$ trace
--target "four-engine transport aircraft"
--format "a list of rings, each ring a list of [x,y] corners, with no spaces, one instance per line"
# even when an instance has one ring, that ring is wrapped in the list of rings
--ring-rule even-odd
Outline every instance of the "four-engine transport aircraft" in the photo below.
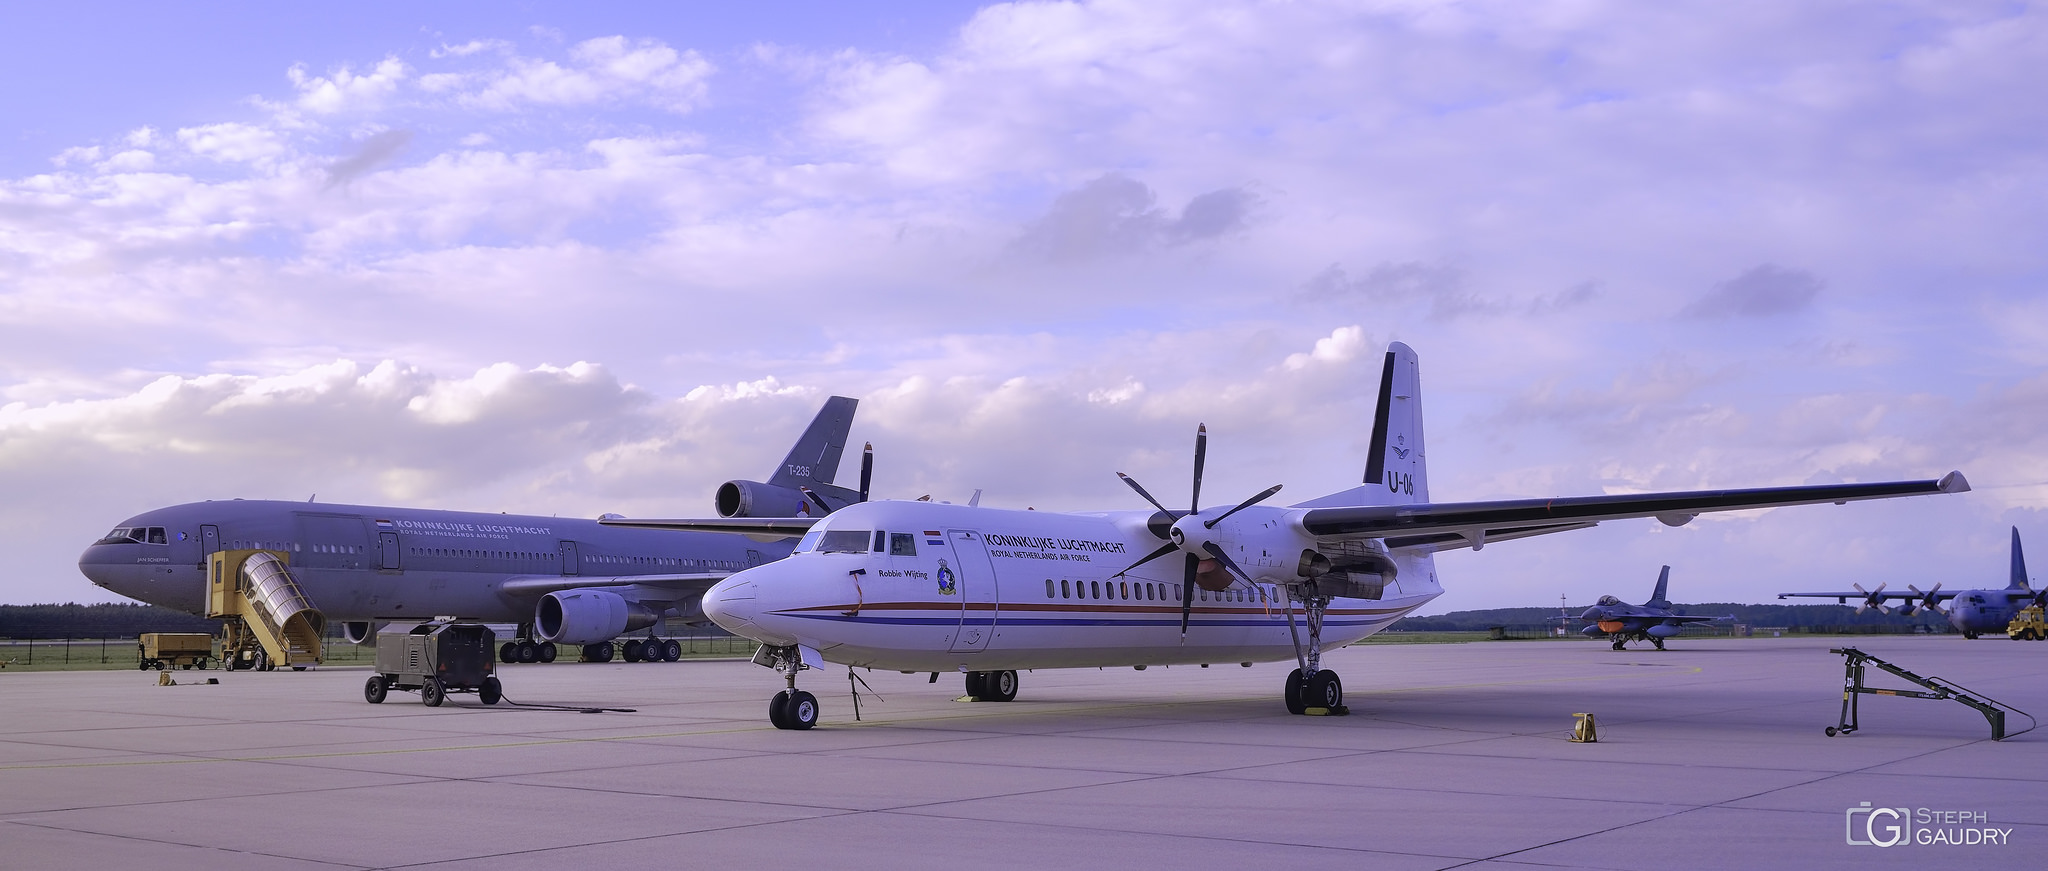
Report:
[[[2011,529],[2011,555],[2009,585],[2003,589],[1973,589],[1942,593],[1940,582],[1924,593],[1909,583],[1907,592],[1885,592],[1885,584],[1866,592],[1860,584],[1852,584],[1856,589],[1852,592],[1782,593],[1777,598],[1799,597],[1836,598],[1839,605],[1851,599],[1859,599],[1857,614],[1873,608],[1882,613],[1891,613],[1885,602],[1899,599],[1898,613],[1906,617],[1924,610],[1944,614],[1951,625],[1967,639],[1976,639],[1981,633],[2003,633],[2019,611],[2031,605],[2048,603],[2048,588],[2037,590],[2030,587],[2017,527]],[[1940,603],[1952,599],[1949,609],[1944,609]]]
[[[762,643],[755,661],[781,670],[787,686],[771,703],[768,717],[780,728],[806,729],[818,720],[817,699],[795,687],[799,671],[831,663],[914,672],[964,671],[969,695],[994,702],[1015,698],[1020,669],[1296,660],[1283,690],[1292,713],[1343,713],[1341,681],[1319,663],[1323,652],[1368,637],[1441,594],[1433,553],[1592,526],[1610,518],[1655,517],[1675,527],[1704,512],[1967,491],[1969,485],[1957,471],[1938,480],[1453,503],[1429,502],[1416,354],[1397,342],[1386,353],[1363,485],[1288,507],[1261,506],[1277,486],[1228,508],[1200,508],[1206,431],[1198,428],[1190,509],[1171,510],[1128,477],[1123,478],[1151,510],[1066,513],[903,501],[873,501],[849,506],[821,519],[749,525],[743,521],[617,520],[611,524],[770,533],[807,529],[791,558],[737,573],[707,591],[702,608],[719,626]]]
[[[371,645],[383,621],[420,621],[447,615],[486,622],[518,624],[517,637],[500,648],[504,661],[553,661],[558,645],[580,645],[585,660],[610,661],[617,636],[647,628],[650,640],[630,639],[622,647],[627,661],[673,661],[681,655],[679,642],[653,640],[653,626],[664,617],[702,622],[698,599],[716,581],[743,569],[787,556],[789,543],[720,533],[685,534],[605,527],[593,520],[385,507],[234,499],[184,504],[145,512],[122,522],[82,554],[78,567],[93,583],[133,599],[194,614],[205,614],[207,556],[223,549],[266,549],[287,552],[289,569],[312,604],[329,621],[341,621],[348,641]],[[832,486],[858,402],[831,396],[767,483],[737,480],[720,485],[714,500],[723,516],[765,518],[826,512],[865,499],[871,465],[864,456],[860,491]]]
[[[1580,618],[1591,623],[1580,631],[1587,636],[1608,636],[1614,650],[1623,650],[1628,640],[1649,641],[1659,650],[1663,650],[1665,639],[1677,634],[1688,624],[1734,620],[1732,615],[1716,617],[1679,615],[1666,597],[1670,565],[1662,568],[1651,599],[1641,605],[1630,605],[1611,595],[1602,596],[1595,605],[1584,612]]]

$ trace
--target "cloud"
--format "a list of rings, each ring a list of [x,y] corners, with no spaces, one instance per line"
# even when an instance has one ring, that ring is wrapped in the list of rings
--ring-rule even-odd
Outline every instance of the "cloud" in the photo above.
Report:
[[[408,130],[387,130],[364,139],[355,154],[335,162],[328,167],[328,187],[344,185],[391,159],[413,139],[413,133]]]
[[[526,105],[572,106],[641,101],[677,113],[688,113],[706,100],[714,66],[696,51],[679,51],[656,40],[629,40],[620,35],[587,40],[569,47],[570,65],[517,56],[507,57],[504,68],[467,76],[435,78],[434,89],[461,88],[457,98],[465,104],[498,111],[510,111]]]
[[[178,141],[195,154],[217,160],[261,164],[283,155],[288,148],[280,134],[273,130],[249,124],[230,122],[225,123],[178,129],[177,134]]]
[[[358,74],[345,64],[327,76],[312,76],[307,74],[303,65],[295,65],[287,70],[287,76],[299,93],[295,106],[317,114],[331,114],[346,111],[362,111],[376,109],[396,93],[409,74],[411,69],[395,57],[387,57],[375,65],[368,73]]]
[[[1809,272],[1765,263],[1752,268],[1721,284],[1680,311],[1680,317],[1698,319],[1768,317],[1794,313],[1809,308],[1825,284]]]
[[[1059,195],[1044,216],[1029,224],[1014,244],[1019,249],[1051,261],[1078,261],[1143,252],[1159,245],[1180,245],[1217,237],[1242,229],[1256,197],[1241,189],[1223,189],[1198,195],[1185,206],[1178,217],[1169,217],[1156,206],[1156,195],[1147,185],[1113,172],[1099,177],[1076,189]]]

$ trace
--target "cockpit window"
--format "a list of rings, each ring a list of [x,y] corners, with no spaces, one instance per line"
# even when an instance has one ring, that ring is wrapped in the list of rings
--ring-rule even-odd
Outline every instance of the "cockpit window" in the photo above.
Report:
[[[1611,595],[1602,596],[1596,603],[1601,606],[1615,606],[1621,604],[1617,597]]]
[[[794,548],[794,552],[808,552],[814,550],[825,531],[815,527],[807,531]]]
[[[828,553],[864,553],[868,551],[871,532],[867,530],[827,530],[820,540],[817,550]]]
[[[95,544],[143,543],[156,544],[167,544],[166,528],[162,527],[120,527],[112,530]]]
[[[889,539],[889,555],[894,556],[916,556],[916,538],[914,534],[892,533]]]

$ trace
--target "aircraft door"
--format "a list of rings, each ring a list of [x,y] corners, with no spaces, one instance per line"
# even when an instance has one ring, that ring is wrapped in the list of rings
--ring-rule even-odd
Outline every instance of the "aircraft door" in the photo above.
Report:
[[[570,540],[565,540],[558,543],[562,575],[580,575],[580,562],[577,542]]]
[[[952,583],[962,605],[961,622],[950,649],[954,652],[972,652],[985,650],[994,633],[999,598],[996,578],[983,540],[977,532],[969,530],[948,530],[947,537],[954,558],[950,567],[941,566],[942,575],[950,570]],[[947,579],[939,577],[942,589]]]
[[[380,568],[386,570],[400,570],[402,566],[399,540],[396,532],[380,532],[379,536],[380,550]]]
[[[217,525],[207,524],[201,526],[201,535],[202,555],[208,555],[221,550],[219,529]]]

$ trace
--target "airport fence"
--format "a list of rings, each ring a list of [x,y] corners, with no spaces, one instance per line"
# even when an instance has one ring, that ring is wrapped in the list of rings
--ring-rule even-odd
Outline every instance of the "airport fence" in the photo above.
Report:
[[[0,638],[0,670],[101,670],[140,669],[142,661],[138,636],[93,638]],[[753,655],[757,642],[723,633],[686,630],[655,634],[659,639],[679,641],[685,658],[717,658]],[[322,661],[328,666],[372,665],[375,659],[375,647],[351,644],[336,632],[323,637]],[[560,655],[556,663],[575,663],[578,657],[573,647]],[[209,662],[212,668],[220,668],[217,655]]]

